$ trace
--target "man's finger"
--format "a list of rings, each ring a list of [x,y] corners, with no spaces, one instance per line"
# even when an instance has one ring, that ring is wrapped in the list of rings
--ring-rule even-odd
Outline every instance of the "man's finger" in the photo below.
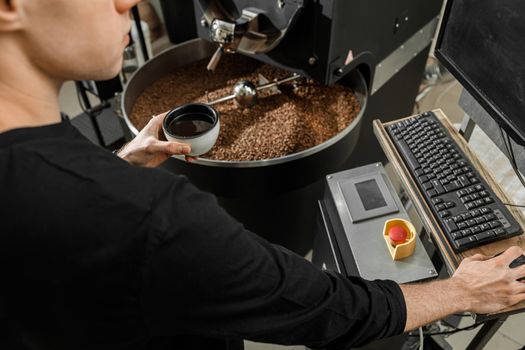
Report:
[[[513,276],[516,280],[523,278],[525,278],[525,265],[521,265],[521,266],[511,269]]]
[[[510,305],[514,305],[525,301],[525,293],[519,293],[521,294],[514,295],[510,297]]]
[[[512,246],[500,255],[494,258],[500,261],[508,266],[514,260],[523,254],[523,250],[519,247],[515,246]]]
[[[170,155],[183,155],[191,153],[191,148],[189,145],[175,142],[165,141],[156,141],[149,147],[149,151],[154,152],[161,152]]]

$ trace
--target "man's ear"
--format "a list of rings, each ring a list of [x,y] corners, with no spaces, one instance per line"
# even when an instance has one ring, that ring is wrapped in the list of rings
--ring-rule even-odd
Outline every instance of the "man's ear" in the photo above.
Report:
[[[0,31],[13,31],[21,28],[22,24],[20,13],[20,0],[0,0]]]

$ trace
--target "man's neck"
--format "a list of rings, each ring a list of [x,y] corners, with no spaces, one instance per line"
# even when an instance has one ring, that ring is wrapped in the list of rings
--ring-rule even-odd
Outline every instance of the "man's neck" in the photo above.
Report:
[[[37,67],[33,65],[20,54],[17,61],[15,55],[8,56],[0,54],[0,94],[0,133],[9,130],[24,127],[35,127],[60,122],[60,110],[58,100],[58,95],[61,83],[47,76]]]

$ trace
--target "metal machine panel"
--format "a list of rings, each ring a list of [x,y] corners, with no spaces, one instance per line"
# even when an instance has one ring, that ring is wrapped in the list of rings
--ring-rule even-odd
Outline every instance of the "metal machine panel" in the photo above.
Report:
[[[360,177],[358,176],[354,178],[338,183],[338,188],[343,197],[352,221],[354,223],[380,216],[384,216],[389,214],[398,212],[398,208],[393,198],[390,193],[381,173],[378,173],[374,176],[367,175]],[[360,200],[355,200],[357,198]]]
[[[389,219],[398,218],[410,220],[384,169],[380,163],[376,163],[334,174],[327,177],[329,197],[324,200],[332,200],[335,205],[336,213],[345,234],[334,234],[339,246],[345,244],[349,246],[354,264],[344,264],[348,266],[355,266],[359,275],[366,279],[390,279],[400,283],[413,282],[435,277],[437,273],[419,238],[416,236],[416,248],[413,256],[394,262],[391,257],[382,235],[385,221]],[[366,196],[359,195],[359,185],[371,181],[377,182],[377,186],[369,186],[375,193]],[[377,198],[371,201],[372,205],[364,203],[372,197]],[[343,261],[349,257],[341,256]]]

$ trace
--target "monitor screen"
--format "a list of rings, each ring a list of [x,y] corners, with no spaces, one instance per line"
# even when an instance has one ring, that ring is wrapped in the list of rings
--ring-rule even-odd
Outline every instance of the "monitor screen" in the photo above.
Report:
[[[458,80],[463,86],[498,123],[519,142],[523,144],[525,140],[525,0],[448,0],[436,48],[436,56]]]

